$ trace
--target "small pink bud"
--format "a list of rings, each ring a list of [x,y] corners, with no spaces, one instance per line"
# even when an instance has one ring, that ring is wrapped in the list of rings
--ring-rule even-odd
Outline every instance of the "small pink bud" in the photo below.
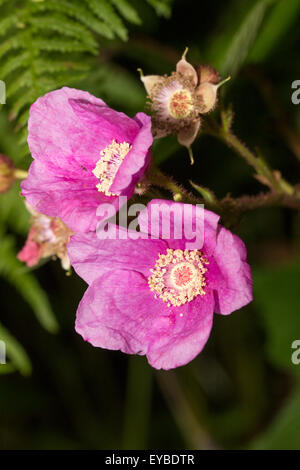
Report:
[[[201,83],[208,82],[214,84],[218,84],[219,81],[220,83],[220,76],[218,72],[212,67],[209,65],[200,65],[197,67],[197,71],[199,76],[199,82]]]
[[[11,159],[4,155],[0,154],[0,193],[4,193],[10,190],[10,189],[13,185],[16,179],[14,174],[15,168],[15,166]]]

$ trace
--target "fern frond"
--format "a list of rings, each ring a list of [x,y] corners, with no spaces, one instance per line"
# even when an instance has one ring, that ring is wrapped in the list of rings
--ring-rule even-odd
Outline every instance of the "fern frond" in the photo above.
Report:
[[[3,64],[1,68],[1,79],[4,80],[8,75],[16,70],[21,67],[25,67],[28,65],[28,61],[30,57],[28,51],[26,51],[14,56],[10,56]]]
[[[118,35],[121,39],[126,40],[128,36],[127,31],[122,21],[115,12],[113,8],[107,0],[85,0],[88,5],[95,14],[106,23],[111,27],[112,31]]]
[[[6,89],[6,97],[9,98],[19,91],[20,90],[24,88],[30,88],[32,85],[32,75],[30,72],[30,70],[26,70],[26,72],[18,77],[15,81],[10,84]]]
[[[74,22],[66,17],[59,14],[51,14],[46,16],[44,15],[38,15],[35,17],[31,18],[30,22],[33,27],[33,31],[45,31],[47,30],[56,32],[64,36],[68,36],[73,38],[84,43],[89,46],[92,53],[97,52],[97,48],[98,44],[92,33],[89,31],[87,27],[82,24]]]
[[[85,7],[81,4],[65,0],[47,0],[47,2],[36,3],[33,8],[33,11],[39,12],[44,11],[54,11],[59,12],[74,19],[74,20],[85,25],[94,32],[109,39],[113,39],[114,35],[110,28],[103,22],[95,18],[91,11]]]
[[[3,18],[0,22],[0,37],[3,36],[5,36],[10,29],[18,22],[18,19],[16,15],[11,15],[11,16]]]
[[[40,96],[61,86],[73,86],[88,73],[98,53],[101,38],[112,39],[117,37],[123,40],[127,40],[128,34],[125,21],[140,25],[140,19],[130,0],[9,0],[0,0],[0,37],[2,41],[0,45],[0,80],[5,80],[7,93],[7,104],[10,110],[10,118],[17,120],[15,128],[22,132],[22,141],[27,141],[22,130],[26,123],[28,107]],[[159,14],[167,15],[169,11],[170,0],[141,0],[151,4]]]
[[[171,12],[171,7],[173,0],[147,0],[150,5],[156,10],[157,14],[163,16],[167,18],[170,16]]]
[[[141,24],[141,20],[137,12],[136,11],[130,4],[127,0],[112,0],[112,3],[115,7],[126,20],[134,24]]]

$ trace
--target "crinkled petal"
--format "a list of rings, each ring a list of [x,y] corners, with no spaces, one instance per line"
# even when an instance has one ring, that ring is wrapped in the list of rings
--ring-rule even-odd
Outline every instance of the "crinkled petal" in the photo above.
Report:
[[[47,167],[39,161],[34,161],[31,165],[29,171],[28,176],[21,184],[22,190],[22,194],[30,205],[34,207],[38,212],[53,217],[60,217],[71,230],[78,231],[87,232],[91,230],[95,230],[97,225],[102,219],[95,214],[100,204],[109,203],[117,212],[119,205],[119,197],[109,197],[92,187],[87,187],[84,178],[80,180],[67,179],[62,177],[60,178],[54,173],[47,171]]]
[[[59,217],[73,230],[86,232],[95,229],[100,219],[95,216],[99,204],[109,202],[115,209],[119,204],[118,198],[99,192],[97,188],[98,180],[92,172],[100,158],[100,151],[115,140],[119,143],[126,142],[132,145],[132,157],[128,154],[119,169],[117,176],[121,193],[128,198],[132,196],[136,182],[141,177],[149,162],[150,155],[148,151],[152,141],[150,118],[141,112],[134,119],[111,109],[102,101],[85,92],[67,88],[62,88],[39,98],[32,106],[30,111],[28,143],[35,161],[31,166],[27,179],[21,185],[23,194],[31,205],[38,211],[50,216]],[[124,164],[124,177],[120,169]]]
[[[229,314],[241,308],[253,300],[252,287],[252,279],[250,267],[246,260],[246,249],[244,244],[240,238],[221,226],[217,236],[217,244],[213,256],[218,267],[213,268],[213,266],[209,267],[210,270],[214,269],[213,274],[209,274],[210,278],[214,284],[216,305],[215,312],[225,315]]]
[[[153,268],[160,253],[165,253],[168,246],[164,241],[160,240],[131,239],[127,237],[130,233],[124,228],[109,224],[110,229],[115,239],[99,239],[95,233],[83,234],[78,233],[72,236],[68,246],[68,254],[72,265],[79,276],[81,276],[89,285],[93,282],[104,272],[120,269],[130,269],[140,272],[146,277],[151,275],[149,270]]]
[[[125,141],[131,144],[134,140],[140,129],[140,127],[137,122],[121,112],[118,112],[108,107],[107,105],[95,104],[85,100],[72,99],[68,100],[72,108],[84,127],[88,129],[90,139],[92,132],[98,141],[101,149],[105,147],[112,142],[113,139],[120,143]]]
[[[117,173],[113,183],[110,189],[113,193],[119,194],[125,188],[131,187],[132,192],[135,185],[145,171],[150,161],[150,154],[149,149],[152,145],[153,139],[151,131],[151,117],[143,113],[139,113],[135,116],[134,120],[139,123],[140,132],[136,136],[132,144],[132,149],[127,156],[121,165]]]
[[[213,292],[209,291],[203,296],[198,296],[192,301],[174,309],[178,309],[176,324],[174,328],[163,333],[152,342],[147,353],[147,357],[150,364],[157,369],[172,369],[183,365],[189,362],[193,359],[201,352],[209,337],[211,331],[213,320],[214,303]]]
[[[109,109],[103,101],[86,92],[65,87],[51,92],[41,97],[31,106],[28,124],[28,143],[33,158],[54,165],[56,169],[67,167],[69,171],[74,167],[73,171],[78,171],[77,166],[88,164],[93,155],[96,157],[99,153],[99,146],[105,144],[100,135],[95,142],[95,136],[91,136],[90,130],[85,123],[79,120],[71,104],[70,100],[85,100],[96,106],[97,105],[104,109]],[[77,157],[84,156],[84,161]]]
[[[150,343],[155,335],[170,325],[169,319],[164,317],[164,312],[168,307],[163,306],[155,299],[153,294],[148,287],[146,278],[138,272],[125,270],[117,270],[103,274],[91,284],[80,303],[77,313],[75,329],[87,341],[95,346],[108,349],[119,350],[129,354],[146,354]]]
[[[147,208],[140,213],[138,218],[140,227],[142,232],[149,233],[152,237],[166,239],[171,249],[203,249],[207,255],[214,251],[216,244],[216,234],[219,218],[217,214],[206,210],[200,205],[193,205],[164,200],[154,199],[147,206]]]
[[[147,284],[147,281],[143,275],[134,271],[116,270],[101,275],[87,290],[78,308],[76,320],[76,330],[87,341],[96,346],[109,349],[120,350],[129,354],[146,354],[151,365],[156,368],[170,369],[185,364],[194,358],[203,348],[209,336],[212,324],[214,302],[212,294],[208,292],[204,297],[199,297],[192,302],[180,307],[169,307],[159,299],[155,299]]]

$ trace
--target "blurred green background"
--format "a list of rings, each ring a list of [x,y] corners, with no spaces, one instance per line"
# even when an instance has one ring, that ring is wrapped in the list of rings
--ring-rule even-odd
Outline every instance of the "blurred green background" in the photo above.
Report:
[[[158,372],[150,368],[143,357],[129,357],[121,353],[93,348],[74,332],[75,311],[87,286],[76,275],[66,276],[59,263],[51,261],[30,271],[15,259],[16,254],[23,244],[28,230],[28,218],[16,184],[10,192],[0,196],[0,289],[1,301],[0,338],[7,342],[8,365],[0,365],[0,449],[178,449],[183,448],[216,449],[300,449],[300,366],[292,363],[292,342],[300,337],[299,290],[300,286],[299,217],[292,209],[272,208],[247,213],[235,230],[246,242],[254,280],[254,303],[228,317],[215,316],[212,334],[204,351],[191,363],[175,371]],[[170,73],[186,46],[190,48],[188,58],[192,63],[207,63],[217,68],[223,77],[231,73],[232,79],[223,89],[220,105],[232,103],[235,114],[234,131],[252,149],[257,148],[272,167],[277,169],[293,184],[299,183],[299,163],[295,155],[299,149],[283,129],[289,128],[299,145],[300,107],[291,103],[291,83],[300,77],[300,0],[238,0],[206,2],[187,0],[162,1],[156,0],[26,1],[6,1],[0,0],[0,78],[7,83],[7,103],[0,108],[0,152],[10,156],[20,167],[27,169],[31,160],[25,144],[28,107],[40,94],[63,85],[69,85],[89,91],[102,98],[111,106],[132,116],[145,107],[145,94],[137,72],[138,66],[147,74]],[[265,188],[253,177],[253,170],[229,148],[210,136],[202,135],[194,146],[195,166],[191,167],[185,150],[179,147],[172,136],[155,144],[155,159],[162,169],[188,188],[190,179],[213,190],[218,197],[257,194]]]

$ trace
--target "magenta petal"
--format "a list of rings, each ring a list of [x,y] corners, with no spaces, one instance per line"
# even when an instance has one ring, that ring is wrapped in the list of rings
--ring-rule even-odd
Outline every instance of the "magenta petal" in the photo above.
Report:
[[[214,258],[218,267],[218,274],[216,269],[214,278],[215,292],[215,299],[216,303],[215,312],[227,315],[251,302],[253,298],[252,289],[252,279],[250,267],[246,260],[246,249],[244,244],[241,239],[222,226],[218,232],[216,248],[214,254]]]
[[[136,136],[132,144],[132,149],[120,167],[113,184],[111,187],[112,192],[120,193],[125,188],[131,186],[133,191],[135,186],[147,167],[150,161],[150,154],[149,149],[152,145],[153,139],[151,131],[151,117],[143,113],[138,113],[134,119],[140,126],[140,131]]]
[[[30,205],[38,212],[53,217],[60,217],[66,224],[71,229],[75,231],[86,232],[94,230],[101,219],[96,216],[98,206],[103,203],[110,203],[116,212],[119,206],[118,201],[118,197],[109,197],[98,191],[93,186],[87,187],[84,178],[77,180],[67,179],[51,172],[50,168],[37,160],[32,163],[28,172],[28,176],[21,184],[22,194]]]
[[[166,332],[155,338],[151,344],[147,356],[150,364],[157,369],[172,369],[183,365],[189,362],[193,359],[201,352],[209,337],[213,322],[214,300],[212,292],[208,291],[205,295],[196,297],[193,301],[178,308],[176,329]],[[180,312],[183,316],[178,316]]]
[[[88,288],[78,308],[76,320],[76,330],[85,340],[98,347],[109,349],[120,350],[129,354],[146,354],[151,365],[156,368],[170,369],[184,364],[190,361],[201,351],[209,336],[212,324],[214,301],[211,292],[180,308],[170,308],[160,300],[156,300],[149,288],[143,275],[134,271],[117,270],[102,275]],[[182,313],[182,318],[178,315]]]
[[[148,287],[147,281],[143,275],[134,271],[120,270],[101,275],[87,290],[78,308],[75,329],[87,341],[95,346],[108,349],[119,350],[129,354],[146,354],[149,344],[160,327],[159,320],[162,314],[161,302],[157,302]],[[154,326],[158,322],[158,329]]]
[[[86,145],[90,146],[91,142],[90,138],[83,139],[84,134],[88,138],[89,133],[86,125],[79,121],[70,103],[70,99],[88,100],[95,105],[100,105],[103,109],[108,107],[103,101],[84,91],[64,87],[64,88],[51,92],[39,98],[30,108],[30,115],[28,123],[28,142],[31,153],[34,159],[42,160],[54,165],[59,168],[65,165],[71,166],[70,156],[74,154],[74,150],[77,151],[78,144],[82,147],[82,142]]]
[[[92,127],[100,140],[104,142],[103,147],[111,143],[112,135],[113,135],[116,141],[121,142],[125,141],[129,143],[132,143],[138,133],[140,128],[137,123],[122,112],[118,112],[110,108],[106,105],[92,103],[86,100],[70,99],[69,102],[76,115],[84,126],[88,129]]]
[[[207,255],[214,251],[216,244],[216,233],[219,219],[218,215],[210,211],[205,210],[201,205],[194,205],[186,204],[165,200],[154,199],[148,204],[146,209],[140,213],[138,218],[141,231],[148,233],[157,238],[162,238],[167,240],[171,249],[203,249]],[[155,214],[163,214],[158,219]]]
[[[116,184],[120,189],[112,193],[131,198],[135,185],[146,169],[150,159],[149,148],[152,144],[151,123],[149,117],[140,112],[134,119],[111,109],[102,101],[85,92],[67,88],[63,88],[49,93],[37,100],[30,109],[28,144],[35,162],[31,165],[27,179],[21,183],[22,193],[35,210],[50,216],[61,218],[72,230],[84,232],[95,230],[100,218],[96,217],[97,208],[102,203],[111,203],[113,209],[117,210],[119,205],[118,198],[113,195],[108,196],[97,190],[98,179],[92,172],[101,157],[100,152],[114,141],[118,143],[127,142],[132,148],[121,163],[116,176]]]
[[[100,240],[95,233],[83,234],[78,233],[71,237],[68,247],[68,254],[72,265],[77,273],[89,284],[93,282],[104,272],[120,269],[130,269],[140,272],[147,278],[151,274],[149,270],[154,267],[156,261],[159,253],[166,253],[167,245],[163,240],[146,240],[140,239],[136,240],[128,239],[121,239],[122,233],[126,235],[128,233],[126,229],[109,224],[115,231],[117,239]]]

